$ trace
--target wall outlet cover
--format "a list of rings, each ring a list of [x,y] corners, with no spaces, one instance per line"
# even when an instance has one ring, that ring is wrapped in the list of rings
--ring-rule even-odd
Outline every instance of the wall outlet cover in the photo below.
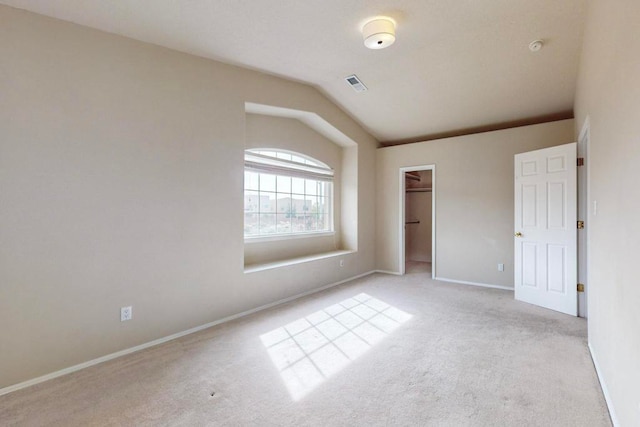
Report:
[[[133,319],[132,318],[132,306],[127,306],[129,307],[122,307],[121,310],[121,321],[125,321]]]

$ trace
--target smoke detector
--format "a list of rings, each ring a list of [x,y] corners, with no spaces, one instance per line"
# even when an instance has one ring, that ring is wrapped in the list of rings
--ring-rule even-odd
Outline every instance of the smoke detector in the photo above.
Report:
[[[390,18],[384,17],[380,17],[369,21],[363,26],[362,31],[365,46],[370,49],[383,49],[393,44],[396,40],[395,33],[395,22]]]
[[[530,51],[535,52],[536,52],[542,49],[544,42],[543,44],[543,40],[533,40],[529,45],[529,47]]]

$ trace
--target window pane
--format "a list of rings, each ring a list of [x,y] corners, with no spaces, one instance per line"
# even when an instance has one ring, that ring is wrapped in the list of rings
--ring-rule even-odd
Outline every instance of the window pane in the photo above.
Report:
[[[244,209],[245,213],[253,212],[255,213],[259,212],[260,204],[260,199],[258,191],[244,191]]]
[[[327,197],[328,196],[330,195],[331,182],[322,182],[320,186],[319,185],[318,195]]]
[[[290,233],[291,231],[291,214],[289,213],[278,213],[277,216],[277,233]]]
[[[293,198],[293,202],[295,206],[295,210],[296,214],[303,217],[308,210],[307,206],[307,202],[304,196],[295,196],[294,194]]]
[[[291,156],[291,160],[300,163],[305,163],[305,159],[299,156],[293,155]]]
[[[260,219],[259,230],[260,234],[272,234],[276,233],[276,214],[260,214]]]
[[[295,203],[296,207],[296,212],[292,214],[290,218],[291,222],[291,232],[296,233],[302,233],[306,231],[304,228],[304,212],[300,212],[300,206],[299,208],[300,203]]]
[[[310,196],[311,204],[310,212],[314,214],[321,212],[319,208],[317,196]]]
[[[255,172],[253,172],[245,171],[245,175],[244,186],[245,190],[258,190],[259,188],[259,174]]]
[[[299,194],[304,194],[305,189],[305,185],[304,184],[305,180],[303,178],[299,178],[293,177],[292,180],[292,193]]]
[[[260,192],[260,213],[275,213],[276,207],[276,193],[268,193]]]
[[[259,185],[260,187],[260,191],[276,192],[276,176],[270,174],[260,173],[260,181]]]
[[[315,202],[316,196],[310,196],[306,195],[301,203],[302,205],[302,211],[306,214],[310,214],[312,211]]]
[[[315,231],[317,227],[317,215],[309,213],[305,217],[305,231]]]
[[[290,193],[291,191],[291,177],[283,176],[277,176],[277,191],[280,193]]]
[[[305,190],[307,195],[314,195],[318,194],[318,188],[320,184],[319,181],[315,180],[307,180],[309,179],[305,180]]]
[[[319,231],[322,230],[328,230],[329,228],[329,218],[327,213],[318,215],[318,223],[317,228]]]
[[[291,198],[289,194],[282,194],[278,193],[277,196],[277,205],[276,210],[278,213],[282,213],[289,212],[291,209]]]
[[[328,208],[326,204],[326,198],[322,197],[318,197],[317,200],[317,212],[320,213],[324,213],[328,212]]]
[[[244,220],[244,234],[250,236],[259,235],[259,215],[256,213],[245,213]]]

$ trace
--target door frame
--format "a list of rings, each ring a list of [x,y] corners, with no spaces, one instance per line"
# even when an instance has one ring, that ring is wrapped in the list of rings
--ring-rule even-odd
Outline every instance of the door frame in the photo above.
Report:
[[[432,177],[432,195],[431,199],[432,207],[432,220],[431,265],[431,278],[435,280],[436,274],[436,262],[437,258],[436,253],[436,168],[435,164],[418,166],[402,167],[399,170],[399,221],[398,225],[399,235],[399,275],[405,275],[405,222],[406,186],[405,173],[419,171],[431,171]]]
[[[577,179],[578,193],[578,204],[577,208],[578,220],[585,220],[585,228],[578,231],[578,237],[577,241],[578,247],[578,269],[577,273],[578,282],[585,285],[584,292],[578,293],[578,317],[588,317],[589,268],[590,251],[589,232],[591,206],[590,185],[590,120],[588,115],[583,124],[578,138],[577,151],[577,156],[584,158],[584,162],[583,166],[578,167]],[[583,238],[580,238],[581,230]],[[581,174],[581,167],[584,171]]]

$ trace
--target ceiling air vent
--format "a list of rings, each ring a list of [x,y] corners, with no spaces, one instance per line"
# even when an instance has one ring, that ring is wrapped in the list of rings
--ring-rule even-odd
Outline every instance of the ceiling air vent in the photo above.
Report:
[[[352,75],[345,78],[345,79],[350,86],[357,92],[363,92],[367,90],[367,88],[359,79],[356,75]]]

